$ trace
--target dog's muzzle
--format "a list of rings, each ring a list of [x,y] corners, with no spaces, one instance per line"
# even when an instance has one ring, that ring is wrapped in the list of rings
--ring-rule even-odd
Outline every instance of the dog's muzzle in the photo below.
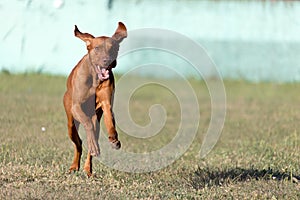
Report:
[[[96,72],[100,81],[103,81],[108,79],[109,77],[109,70],[108,68],[100,67],[99,65],[97,66],[96,67]]]

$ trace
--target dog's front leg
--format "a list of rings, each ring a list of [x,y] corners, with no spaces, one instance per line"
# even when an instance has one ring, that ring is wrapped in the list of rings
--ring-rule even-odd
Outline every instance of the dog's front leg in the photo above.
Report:
[[[114,149],[119,149],[121,146],[121,144],[119,140],[118,141],[118,136],[117,132],[115,128],[115,122],[112,110],[111,104],[108,102],[103,102],[102,104],[102,108],[104,115],[104,122],[107,129],[108,135],[108,137],[109,141]]]
[[[97,141],[94,128],[92,121],[83,111],[80,104],[78,103],[77,103],[72,106],[72,111],[74,118],[80,122],[83,125],[86,132],[87,137],[87,141],[89,153],[93,156],[99,156],[100,154],[99,145]]]

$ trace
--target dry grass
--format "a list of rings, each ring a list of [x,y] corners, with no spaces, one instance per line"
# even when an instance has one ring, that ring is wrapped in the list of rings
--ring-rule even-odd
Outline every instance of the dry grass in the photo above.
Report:
[[[173,164],[159,171],[139,174],[121,172],[110,168],[96,161],[94,165],[95,177],[89,179],[82,171],[72,174],[66,174],[73,155],[73,146],[67,136],[65,115],[62,104],[62,96],[64,92],[66,78],[51,76],[30,74],[24,75],[14,75],[0,74],[1,121],[0,134],[0,199],[151,199],[299,199],[300,183],[300,138],[299,134],[300,108],[300,84],[278,84],[266,83],[254,84],[241,81],[225,81],[227,96],[227,114],[226,121],[221,138],[212,152],[205,159],[199,160],[198,155],[202,137],[207,128],[210,117],[210,99],[206,88],[203,82],[190,81],[197,92],[201,109],[201,121],[197,137],[188,152]],[[172,95],[156,89],[157,95],[148,95],[153,93],[151,87],[142,91],[137,91],[131,109],[133,117],[139,123],[143,125],[148,123],[148,105],[158,102],[167,97],[172,99]],[[123,143],[123,148],[132,151],[141,151],[155,149],[167,143],[171,139],[167,137],[154,138],[144,141],[129,137],[120,131],[120,138]],[[169,120],[162,132],[175,132],[177,127],[173,125],[179,120],[175,118]],[[169,105],[172,116],[180,116],[172,103],[166,105],[167,110]],[[46,131],[41,131],[42,126],[46,127]]]

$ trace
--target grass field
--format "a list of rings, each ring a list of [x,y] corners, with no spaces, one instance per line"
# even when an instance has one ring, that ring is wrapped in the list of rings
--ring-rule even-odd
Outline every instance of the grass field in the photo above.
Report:
[[[225,125],[221,136],[217,144],[211,153],[202,160],[198,156],[203,135],[207,129],[210,118],[210,98],[204,82],[190,81],[198,97],[201,110],[201,119],[198,133],[189,150],[173,164],[158,171],[146,173],[128,173],[115,170],[95,161],[94,166],[95,177],[87,178],[83,171],[70,174],[66,173],[73,157],[73,146],[67,135],[65,114],[62,103],[62,98],[65,88],[66,77],[62,77],[32,74],[14,75],[0,74],[1,125],[0,130],[0,199],[158,199],[300,199],[300,134],[300,84],[249,83],[242,81],[225,81],[227,97],[227,112]],[[165,136],[155,137],[143,141],[128,136],[120,130],[120,139],[125,150],[141,152],[161,147],[171,139],[176,131],[180,115],[174,104],[170,103],[165,105],[170,119],[159,135],[165,133]],[[135,93],[130,109],[134,120],[143,126],[149,122],[148,113],[149,106],[154,103],[171,101],[172,95],[157,88],[155,94],[150,86]],[[47,131],[42,131],[40,127],[45,127]]]

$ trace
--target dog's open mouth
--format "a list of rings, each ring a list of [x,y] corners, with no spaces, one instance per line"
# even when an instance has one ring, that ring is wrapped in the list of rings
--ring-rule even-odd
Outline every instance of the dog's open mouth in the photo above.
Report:
[[[96,70],[97,74],[100,81],[103,81],[109,78],[109,70],[105,68],[98,66],[97,65]]]

